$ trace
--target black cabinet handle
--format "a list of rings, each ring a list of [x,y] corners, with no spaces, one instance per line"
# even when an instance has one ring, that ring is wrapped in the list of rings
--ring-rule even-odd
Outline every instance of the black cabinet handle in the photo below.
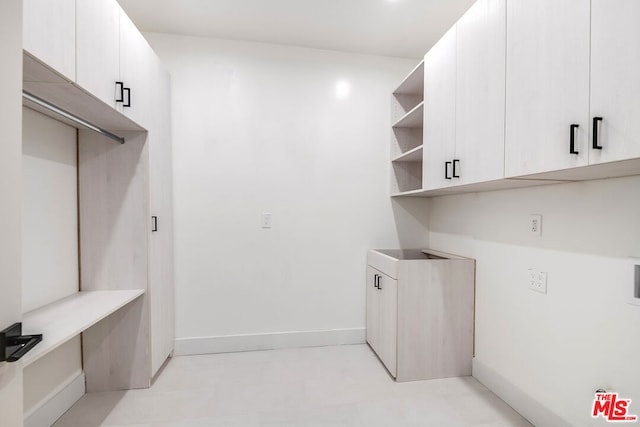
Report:
[[[595,149],[601,150],[603,147],[599,145],[598,144],[598,131],[599,127],[598,123],[602,121],[604,119],[601,117],[594,117],[593,120],[593,143],[592,148]]]
[[[380,287],[380,282],[381,276],[377,274],[374,274],[374,287],[378,289],[382,289]]]
[[[448,161],[446,162],[445,163],[445,179],[449,180],[452,179],[449,175],[449,166],[453,163],[449,161]]]
[[[381,280],[382,276],[378,275],[377,282],[377,289],[380,290],[381,290]]]
[[[123,101],[123,107],[131,107],[131,89],[125,87],[123,90],[124,93],[126,93],[126,101]],[[123,99],[125,98],[123,93]]]
[[[115,102],[123,102],[124,100],[124,86],[123,82],[117,81],[116,84],[116,97]]]
[[[158,230],[158,225],[157,216],[152,216],[152,232],[157,232]]]
[[[452,177],[455,178],[460,178],[456,171],[456,164],[459,164],[460,162],[460,160],[458,159],[454,159],[453,162],[453,170]]]
[[[570,154],[579,154],[579,152],[575,150],[575,130],[580,127],[579,126],[578,124],[571,124],[570,127]]]

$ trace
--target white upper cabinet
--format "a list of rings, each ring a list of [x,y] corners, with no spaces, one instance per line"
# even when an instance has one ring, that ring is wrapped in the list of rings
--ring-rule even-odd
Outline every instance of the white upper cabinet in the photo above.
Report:
[[[507,177],[576,167],[588,164],[589,103],[590,9],[589,0],[510,0],[507,12],[506,119],[505,164],[505,173]],[[574,153],[570,153],[572,130],[574,134]]]
[[[124,87],[124,101],[118,104],[118,109],[134,121],[144,127],[149,128],[150,111],[151,103],[154,68],[161,65],[156,63],[155,54],[144,38],[124,11],[120,10],[120,21],[119,42],[120,46],[119,75]]]
[[[590,164],[621,160],[640,157],[640,0],[591,0],[591,104],[589,154]],[[593,149],[593,120],[600,116],[602,121],[597,121],[598,129],[596,142],[602,149]]]
[[[116,1],[93,0],[78,0],[77,8],[77,83],[82,87],[107,104],[116,108],[116,83],[119,79],[119,31],[120,7]]]
[[[506,0],[478,0],[457,23],[456,119],[455,148],[456,174],[460,177],[454,180],[454,184],[466,184],[500,179],[504,177],[504,136],[505,114],[505,44],[506,22]]]
[[[457,23],[425,56],[424,152],[423,189],[428,190],[500,179],[504,177],[505,72],[506,0],[478,0]]]
[[[23,45],[24,49],[72,81],[76,80],[76,0],[23,0]]]
[[[424,116],[423,125],[424,133],[423,156],[423,186],[425,190],[441,188],[451,185],[453,173],[453,160],[455,151],[456,113],[456,27],[454,26],[437,42],[425,56],[424,67],[425,78],[424,89]]]

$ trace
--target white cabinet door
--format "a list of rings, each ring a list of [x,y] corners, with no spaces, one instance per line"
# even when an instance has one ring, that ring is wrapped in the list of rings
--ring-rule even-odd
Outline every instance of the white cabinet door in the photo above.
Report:
[[[23,0],[23,45],[24,49],[72,81],[76,81],[76,27],[75,0]]]
[[[151,233],[150,246],[150,267],[149,271],[152,363],[152,376],[156,373],[173,350],[174,342],[174,285],[173,252],[173,199],[170,94],[170,77],[157,58],[154,62],[153,96],[152,100],[154,105],[151,111],[153,115],[149,132],[149,155],[150,159],[149,170],[150,206],[151,215],[157,217],[157,231]]]
[[[138,124],[148,129],[149,125],[150,114],[153,79],[155,54],[144,38],[124,11],[120,10],[120,31],[119,35],[120,45],[120,78],[126,88],[125,101],[118,107],[122,112]]]
[[[367,341],[392,375],[396,377],[397,343],[397,281],[375,269],[367,266]]]
[[[119,79],[119,19],[120,7],[116,1],[94,0],[82,0],[77,2],[76,8],[77,22],[77,50],[76,54],[77,66],[77,83],[107,104],[116,108],[116,83]]]
[[[397,371],[397,281],[388,276],[381,274],[378,282],[379,304],[378,310],[379,322],[378,344],[376,351],[393,377],[396,377]]]
[[[640,157],[640,0],[592,0],[591,25],[591,121],[590,131],[593,131],[593,117],[603,117],[598,124],[597,143],[603,148],[599,150],[592,148],[594,134],[590,133],[589,160],[592,164]]]
[[[453,161],[455,150],[455,113],[456,69],[456,27],[454,26],[436,43],[426,55],[424,65],[425,74],[424,95],[424,122],[423,126],[424,134],[423,161],[423,188],[427,190],[441,188],[452,184],[452,163],[444,163]],[[445,178],[445,168],[448,169],[447,175],[450,179]]]
[[[375,352],[379,344],[378,343],[379,328],[378,324],[379,314],[379,306],[378,302],[379,298],[377,287],[377,277],[379,272],[371,267],[367,267],[366,290],[366,340]]]
[[[0,55],[2,62],[0,69],[0,124],[3,134],[0,146],[0,198],[2,205],[0,212],[0,296],[0,331],[21,320],[21,184],[21,129],[22,100],[21,96],[22,82],[22,48],[20,35],[22,31],[22,1],[0,1]],[[0,362],[0,423],[4,426],[21,426],[23,419],[23,387],[22,364]]]
[[[505,44],[506,22],[506,0],[478,0],[457,23],[457,75],[455,109],[456,113],[455,158],[459,160],[456,166],[456,174],[461,177],[453,181],[456,185],[500,179],[504,177],[504,132],[505,110]]]
[[[505,151],[505,171],[507,177],[563,169],[585,165],[588,161],[589,106],[590,0],[510,0],[507,10],[506,122]],[[575,150],[580,154],[570,154],[570,130],[572,124],[580,125],[575,131]]]

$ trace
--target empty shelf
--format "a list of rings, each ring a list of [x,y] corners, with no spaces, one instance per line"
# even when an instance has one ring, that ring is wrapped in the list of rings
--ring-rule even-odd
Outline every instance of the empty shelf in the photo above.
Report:
[[[392,162],[423,162],[423,146],[421,145],[414,148],[394,158]]]
[[[80,292],[24,314],[22,321],[24,334],[43,334],[43,340],[22,358],[24,368],[108,316],[144,294],[145,290],[114,290],[112,291],[92,291]]]
[[[423,110],[424,102],[422,102],[415,107],[406,114],[393,125],[394,128],[423,128]]]

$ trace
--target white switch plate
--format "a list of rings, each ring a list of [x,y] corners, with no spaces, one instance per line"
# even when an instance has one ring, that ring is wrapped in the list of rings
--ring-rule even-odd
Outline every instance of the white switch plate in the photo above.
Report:
[[[265,229],[272,228],[272,214],[270,213],[262,213],[261,216],[261,228]]]
[[[528,268],[528,288],[534,291],[539,292],[545,294],[547,293],[547,284],[548,272],[540,271],[534,268]]]
[[[540,215],[530,215],[529,228],[529,230],[532,235],[541,236],[542,216]]]

